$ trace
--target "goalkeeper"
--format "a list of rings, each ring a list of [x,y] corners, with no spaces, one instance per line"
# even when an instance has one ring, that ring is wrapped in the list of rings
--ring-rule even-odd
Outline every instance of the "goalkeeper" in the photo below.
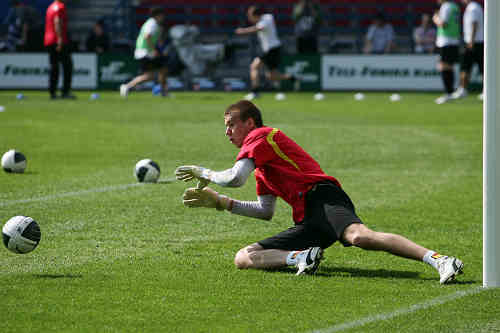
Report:
[[[463,264],[459,259],[441,255],[434,251],[425,248],[399,235],[373,231],[364,225],[360,218],[356,215],[355,208],[349,197],[343,190],[338,180],[325,174],[315,160],[291,139],[278,129],[263,126],[260,110],[250,101],[242,100],[228,107],[225,112],[226,135],[233,144],[240,149],[233,168],[223,171],[217,172],[198,166],[180,166],[175,171],[177,179],[185,181],[198,180],[198,187],[186,189],[183,198],[183,204],[189,207],[204,207],[215,208],[220,211],[227,210],[235,214],[267,220],[272,219],[275,208],[276,198],[280,197],[292,207],[294,226],[276,235],[246,246],[237,252],[234,260],[237,267],[242,269],[246,268],[267,269],[294,265],[297,269],[297,274],[314,273],[323,257],[323,250],[339,240],[344,246],[354,246],[369,250],[382,250],[401,257],[425,262],[434,267],[440,274],[440,283],[444,284],[454,280],[456,275],[462,273]],[[206,186],[211,182],[224,187],[239,187],[243,185],[254,170],[256,181],[257,201],[240,201],[220,194]]]

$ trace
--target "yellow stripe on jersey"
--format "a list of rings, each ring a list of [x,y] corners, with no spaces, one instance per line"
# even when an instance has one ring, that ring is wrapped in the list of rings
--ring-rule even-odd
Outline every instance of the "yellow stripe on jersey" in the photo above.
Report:
[[[274,135],[280,130],[276,128],[272,128],[274,129],[267,135],[267,142],[270,144],[274,151],[279,157],[293,165],[298,171],[301,171],[298,165],[285,154],[283,153],[277,144],[274,140]]]

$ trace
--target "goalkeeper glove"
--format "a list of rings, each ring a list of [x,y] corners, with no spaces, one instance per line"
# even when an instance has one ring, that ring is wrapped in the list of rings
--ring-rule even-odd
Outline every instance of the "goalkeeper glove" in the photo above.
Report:
[[[186,182],[195,179],[195,178],[199,180],[197,187],[198,189],[202,189],[210,183],[210,170],[205,168],[193,165],[188,166],[179,166],[175,171],[176,178],[179,180],[186,181]]]
[[[188,207],[200,207],[215,208],[218,210],[231,210],[232,208],[233,200],[225,195],[220,195],[219,193],[208,187],[202,189],[196,188],[189,188],[184,192],[183,197],[183,204]]]

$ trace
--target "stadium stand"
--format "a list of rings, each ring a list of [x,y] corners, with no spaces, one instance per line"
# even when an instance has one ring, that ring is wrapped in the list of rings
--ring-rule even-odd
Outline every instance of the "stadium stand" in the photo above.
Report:
[[[68,12],[72,23],[70,27],[73,38],[81,42],[96,20],[104,20],[115,43],[126,43],[135,40],[139,28],[148,16],[149,7],[162,6],[167,13],[168,26],[188,22],[198,25],[203,35],[211,38],[224,37],[232,33],[236,27],[246,25],[245,9],[252,4],[259,4],[272,11],[275,16],[281,37],[293,41],[293,22],[291,15],[293,7],[297,0],[132,0],[81,0],[72,2],[68,6]],[[383,12],[394,27],[400,47],[399,52],[411,52],[411,33],[422,13],[432,13],[437,7],[436,0],[314,0],[321,5],[323,16],[323,24],[319,39],[326,41],[321,45],[320,52],[336,51],[331,46],[340,41],[350,41],[351,45],[349,52],[360,52],[359,47],[373,16],[378,12]],[[40,8],[46,6],[51,0],[26,0]],[[293,51],[293,42],[289,48]]]
[[[323,14],[323,24],[320,37],[328,43],[322,43],[321,51],[326,52],[337,51],[335,45],[345,43],[350,44],[349,52],[359,52],[363,37],[374,15],[379,12],[383,12],[395,29],[397,37],[396,43],[399,47],[399,52],[410,52],[412,48],[412,41],[411,34],[419,16],[424,12],[431,13],[437,8],[435,0],[415,0],[409,1],[387,0],[319,0]],[[293,22],[291,14],[295,0],[270,0],[238,1],[216,0],[208,2],[200,0],[185,0],[181,1],[163,0],[144,0],[135,9],[136,18],[135,27],[140,26],[147,16],[148,7],[157,6],[163,6],[169,14],[169,19],[172,25],[187,20],[199,26],[203,34],[231,34],[236,27],[246,24],[245,9],[252,4],[259,4],[271,10],[276,18],[280,36],[291,36],[293,32]],[[183,10],[179,14],[179,9]]]

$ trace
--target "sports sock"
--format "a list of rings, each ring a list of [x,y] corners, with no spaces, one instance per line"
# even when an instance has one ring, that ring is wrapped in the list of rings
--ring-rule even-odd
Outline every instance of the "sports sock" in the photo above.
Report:
[[[442,79],[446,93],[450,95],[453,91],[454,85],[454,74],[453,70],[443,70],[441,73]]]
[[[299,258],[305,255],[306,251],[290,251],[286,259],[286,264],[290,266],[294,266],[296,265]]]
[[[424,256],[422,260],[426,263],[430,265],[436,269],[438,268],[437,265],[437,260],[440,258],[445,257],[434,251],[430,250]]]

